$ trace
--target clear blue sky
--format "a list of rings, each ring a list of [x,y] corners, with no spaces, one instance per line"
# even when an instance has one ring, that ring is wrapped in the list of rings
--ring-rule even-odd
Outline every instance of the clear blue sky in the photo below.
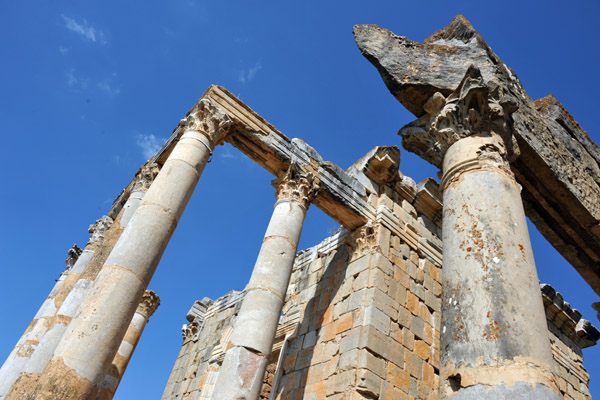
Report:
[[[4,210],[0,242],[1,287],[0,294],[0,362],[5,359],[64,269],[65,254],[74,242],[83,247],[88,239],[87,226],[107,212],[113,200],[211,83],[225,86],[289,137],[301,137],[328,160],[346,168],[376,145],[400,145],[397,129],[414,119],[388,92],[374,67],[362,57],[353,40],[352,25],[364,23],[377,24],[419,42],[449,23],[455,14],[464,14],[507,65],[515,70],[533,99],[553,93],[598,143],[600,118],[598,111],[599,3],[590,1],[505,1],[488,6],[486,2],[353,1],[339,2],[264,2],[179,0],[170,2],[133,0],[121,2],[3,1],[0,14],[0,123],[2,160],[0,209]],[[209,164],[151,283],[163,302],[148,326],[117,394],[116,399],[159,399],[181,345],[180,328],[193,301],[206,296],[216,298],[233,289],[243,289],[248,280],[275,200],[270,181],[273,177],[229,145],[217,149],[213,162]],[[568,264],[535,231],[531,232],[540,279],[555,286],[585,318],[600,326],[590,303],[600,300]],[[316,245],[337,224],[314,206],[309,211],[300,248]],[[423,160],[402,151],[401,171],[419,181],[437,172]],[[592,393],[600,396],[600,348],[585,350],[586,365],[592,376]]]

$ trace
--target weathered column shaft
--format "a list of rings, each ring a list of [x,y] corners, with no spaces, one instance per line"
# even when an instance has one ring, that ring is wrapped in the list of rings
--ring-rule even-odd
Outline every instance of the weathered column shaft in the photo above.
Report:
[[[20,370],[14,370],[11,382],[6,381],[6,391],[0,393],[0,398],[9,392],[12,383],[18,393],[25,386],[30,387],[36,384],[40,374],[49,363],[59,342],[80,305],[92,286],[100,269],[89,265],[102,265],[111,250],[114,243],[127,223],[125,216],[135,210],[145,192],[158,172],[158,167],[155,163],[142,166],[134,178],[132,191],[120,214],[113,223],[113,218],[105,216],[98,220],[89,229],[91,236],[85,248],[78,257],[70,257],[66,262],[71,265],[61,277],[65,283],[49,297],[58,310],[43,317],[43,323],[38,325],[32,332],[36,336],[28,339],[31,345]],[[106,236],[110,236],[109,240],[104,240]]]
[[[12,385],[16,382],[20,375],[28,371],[28,366],[36,366],[47,352],[43,350],[47,343],[52,343],[52,340],[57,340],[54,334],[46,338],[49,331],[54,329],[58,325],[69,323],[63,318],[59,318],[60,310],[68,304],[69,296],[74,289],[77,281],[85,268],[94,255],[97,247],[104,237],[104,233],[109,229],[113,222],[111,218],[104,216],[89,228],[91,235],[87,245],[83,251],[75,245],[69,251],[69,256],[67,260],[67,270],[63,272],[49,295],[8,358],[0,371],[0,399],[7,395]]]
[[[98,393],[146,288],[171,237],[215,145],[222,140],[230,123],[230,119],[206,100],[201,100],[196,111],[188,116],[186,129],[132,217],[103,266],[92,289],[80,307],[60,342],[51,361],[44,371],[34,394],[38,400],[69,396],[73,398],[89,398]]]
[[[56,307],[54,303],[54,299],[62,286],[68,272],[63,272],[58,279],[50,293],[17,343],[0,369],[0,399],[4,397],[23,369],[28,360],[33,350],[35,345],[39,342],[38,338],[40,335],[39,331],[43,328],[43,319],[53,316],[56,311]]]
[[[105,378],[98,400],[108,400],[112,399],[130,361],[134,351],[140,339],[144,329],[150,318],[160,304],[160,299],[153,291],[146,291],[136,311],[116,354],[109,371]]]
[[[95,254],[93,250],[95,241],[89,243],[73,267],[69,276],[75,282],[53,319],[48,321],[48,329],[41,339],[36,349],[23,369],[24,373],[32,374],[41,373],[51,360],[60,340],[65,332],[67,327],[93,286],[99,271],[88,271],[88,265]],[[134,179],[134,188],[131,192],[116,222],[121,228],[125,228],[159,170],[158,165],[152,164],[143,166]]]
[[[232,347],[227,350],[211,399],[258,400],[263,381],[269,355],[271,351],[286,293],[307,208],[314,193],[315,186],[312,175],[297,178],[293,164],[284,177],[275,181],[278,189],[277,201],[270,221],[241,307],[235,322],[230,342]]]
[[[512,398],[526,392],[532,398],[555,398],[551,373],[552,359],[545,315],[519,187],[507,164],[497,152],[483,150],[501,146],[494,138],[469,137],[460,140],[450,147],[444,159],[443,226],[443,290],[441,371],[442,397],[463,398]]]
[[[518,156],[518,146],[513,136],[512,114],[515,110],[515,103],[511,95],[484,83],[479,71],[471,65],[457,89],[446,98],[440,93],[435,93],[424,105],[425,115],[402,129],[403,146],[442,168],[443,174],[441,186],[443,194],[443,284],[440,375],[440,397],[456,399],[503,399],[507,398],[556,399],[558,391],[552,373],[552,358],[546,320],[519,187],[508,163]]]

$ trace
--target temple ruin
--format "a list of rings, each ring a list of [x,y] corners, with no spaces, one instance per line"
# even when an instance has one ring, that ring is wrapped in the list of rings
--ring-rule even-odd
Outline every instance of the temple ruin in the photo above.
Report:
[[[400,171],[400,150],[396,147],[375,147],[346,171],[323,159],[316,150],[300,139],[290,139],[224,88],[212,85],[179,123],[166,143],[137,173],[103,217],[90,227],[90,239],[84,248],[70,248],[63,274],[0,370],[0,399],[112,399],[144,328],[161,301],[147,286],[213,151],[227,141],[272,174],[276,201],[249,283],[242,291],[234,290],[215,300],[204,298],[195,302],[186,316],[181,350],[161,399],[165,400],[294,399],[588,399],[590,377],[584,367],[582,349],[597,344],[600,332],[549,285],[539,283],[526,222],[526,215],[600,296],[600,149],[553,96],[534,101],[527,95],[515,73],[504,64],[463,16],[457,16],[449,25],[419,44],[374,25],[356,25],[353,32],[360,51],[378,70],[389,90],[417,119],[400,129],[403,147],[440,168],[440,177],[417,183]],[[298,245],[308,207],[318,207],[341,225],[338,231],[314,247],[298,252]]]

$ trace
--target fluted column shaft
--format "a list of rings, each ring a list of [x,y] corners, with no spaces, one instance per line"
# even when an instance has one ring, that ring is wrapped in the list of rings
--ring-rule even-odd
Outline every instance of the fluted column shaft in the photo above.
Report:
[[[285,298],[307,209],[316,187],[312,176],[297,176],[293,165],[285,176],[275,182],[278,190],[276,203],[251,277],[238,316],[235,321],[230,343],[232,347],[227,350],[211,399],[220,399],[257,400],[259,395]]]
[[[49,365],[45,369],[34,393],[36,400],[70,396],[74,398],[91,398],[98,393],[146,288],[171,237],[215,145],[221,141],[230,123],[230,119],[207,100],[201,100],[196,110],[187,117],[183,134],[132,217],[102,268],[92,289],[80,307],[60,342]]]
[[[112,399],[124,374],[143,332],[150,318],[160,304],[160,299],[153,291],[146,291],[134,315],[118,350],[114,358],[110,369],[104,380],[98,400],[108,400]]]

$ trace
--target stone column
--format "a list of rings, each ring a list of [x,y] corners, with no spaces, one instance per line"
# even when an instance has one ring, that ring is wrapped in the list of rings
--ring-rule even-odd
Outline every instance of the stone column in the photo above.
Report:
[[[216,400],[223,399],[254,400],[258,399],[263,381],[269,355],[271,351],[282,309],[307,209],[316,191],[317,183],[313,174],[301,174],[293,164],[284,176],[274,181],[277,191],[277,200],[251,277],[238,315],[234,323],[234,327],[230,342],[232,346],[227,351],[211,398]]]
[[[478,70],[471,66],[457,90],[445,98],[438,92],[425,104],[426,115],[401,130],[404,146],[442,168],[443,212],[443,291],[440,381],[440,397],[456,399],[503,399],[507,398],[556,399],[558,391],[552,375],[553,364],[542,298],[518,185],[508,163],[518,155],[517,145],[512,136],[512,114],[515,104],[509,96],[485,85]]]
[[[160,298],[152,291],[146,290],[127,330],[124,338],[113,361],[110,369],[103,383],[101,393],[97,400],[108,400],[112,399],[121,380],[134,351],[139,341],[145,327],[151,317],[160,304]]]
[[[45,338],[49,330],[55,327],[59,312],[74,289],[75,284],[94,255],[96,250],[104,238],[105,233],[113,223],[112,218],[104,216],[89,227],[90,238],[83,252],[75,244],[69,251],[69,255],[66,262],[68,268],[64,271],[31,323],[5,362],[0,372],[0,399],[7,395],[11,387],[27,369],[27,365],[37,365],[37,358],[44,352],[39,349],[44,346]],[[58,319],[59,324],[65,324],[64,319]]]
[[[23,369],[35,347],[39,342],[40,330],[43,330],[44,326],[43,320],[53,316],[56,312],[56,306],[53,299],[60,290],[69,271],[69,263],[67,263],[67,270],[62,273],[48,296],[19,340],[0,369],[0,400],[4,397]],[[73,258],[70,253],[67,260],[72,262]],[[75,244],[69,252],[77,246]]]
[[[132,217],[103,266],[92,289],[80,307],[60,342],[51,361],[44,371],[37,387],[33,390],[24,387],[23,392],[32,394],[38,400],[59,398],[91,398],[98,393],[146,288],[171,237],[215,145],[221,142],[231,123],[230,119],[204,98],[183,122],[183,134]]]
[[[98,243],[103,241],[106,230],[112,226],[112,220],[108,220],[108,217],[104,217],[94,225],[90,227],[91,238],[82,254],[69,272],[69,280],[73,281],[71,288],[55,316],[47,321],[47,331],[40,337],[39,342],[23,369],[22,373],[31,374],[37,374],[41,373],[53,357],[54,352],[73,317],[94,284],[97,274],[88,270],[89,263],[95,254]],[[130,194],[117,221],[121,227],[125,228],[133,213],[143,198],[147,190],[159,171],[158,164],[146,164],[140,168],[133,181]],[[31,376],[36,380],[38,376]]]

